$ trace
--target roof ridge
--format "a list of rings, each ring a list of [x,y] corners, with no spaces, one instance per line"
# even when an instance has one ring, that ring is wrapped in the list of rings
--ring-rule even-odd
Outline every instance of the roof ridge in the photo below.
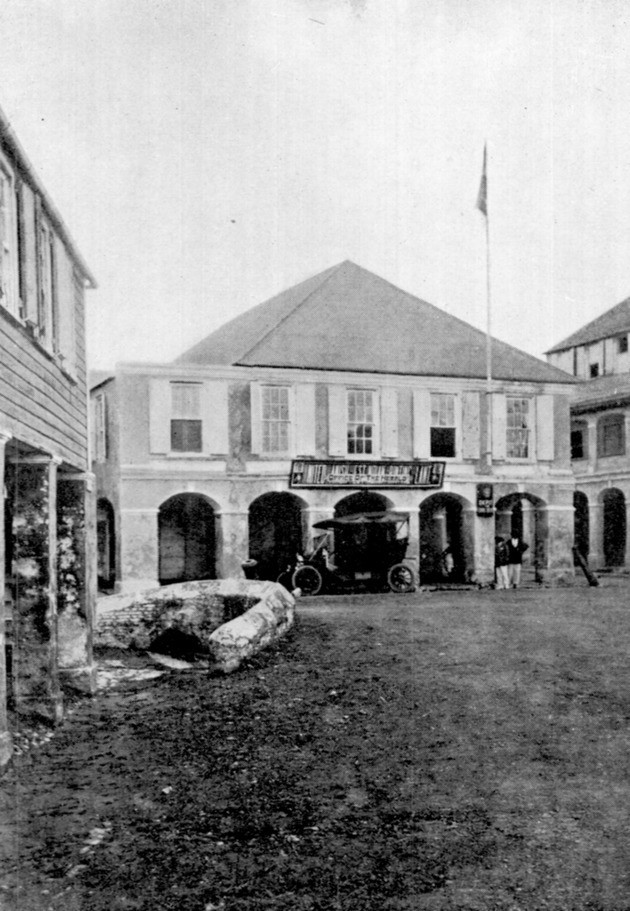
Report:
[[[253,345],[234,360],[234,365],[241,365],[241,362],[246,358],[274,332],[299,310],[311,297],[315,292],[320,290],[341,267],[351,261],[345,260],[336,266],[331,267],[322,274],[327,273],[321,281],[286,314],[282,317],[262,334]]]

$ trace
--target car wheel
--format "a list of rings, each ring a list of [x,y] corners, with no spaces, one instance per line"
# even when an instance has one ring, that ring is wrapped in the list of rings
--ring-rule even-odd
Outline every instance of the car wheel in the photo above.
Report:
[[[322,576],[318,570],[313,566],[305,565],[296,569],[293,575],[292,580],[293,588],[299,588],[304,595],[315,595],[319,593],[322,587],[323,581]]]

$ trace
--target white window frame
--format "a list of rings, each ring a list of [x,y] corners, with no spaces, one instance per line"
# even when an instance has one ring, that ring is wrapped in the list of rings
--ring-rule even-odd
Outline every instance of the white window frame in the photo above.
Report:
[[[506,460],[518,462],[529,462],[533,460],[535,456],[535,445],[534,430],[536,417],[535,410],[535,404],[533,396],[525,395],[514,395],[508,394],[506,397],[506,421],[505,425],[506,441]],[[525,426],[510,426],[510,404],[516,401],[527,402],[527,420]],[[510,431],[526,431],[526,444],[527,450],[526,455],[512,455],[510,449],[511,444],[510,437]]]
[[[431,458],[440,459],[457,459],[460,447],[459,440],[461,433],[458,418],[458,397],[455,393],[445,392],[430,392],[430,437],[429,442]],[[431,432],[434,428],[441,429],[452,429],[454,433],[454,450],[452,456],[434,454],[431,441]],[[450,414],[444,414],[441,407],[448,401]],[[437,411],[437,423],[434,417]],[[450,417],[450,422],[446,419]]]
[[[171,381],[169,385],[170,389],[170,415],[169,438],[169,450],[177,454],[188,453],[202,453],[204,445],[203,436],[203,418],[202,414],[203,392],[203,384],[198,382],[178,381]],[[172,424],[174,420],[193,421],[199,422],[200,428],[200,445],[198,449],[177,449],[172,446]],[[196,391],[196,401],[193,406],[188,407],[177,403],[175,390],[184,388]]]
[[[20,319],[19,282],[19,258],[17,223],[16,183],[14,174],[4,158],[0,154],[0,205],[3,209],[0,214],[4,227],[0,234],[0,306],[15,317]]]
[[[379,398],[376,389],[365,387],[348,387],[346,391],[346,451],[348,456],[359,459],[374,458],[379,456]],[[351,451],[351,427],[357,428],[368,425],[372,428],[371,437],[357,438],[355,442],[362,440],[364,446],[369,438],[371,442],[371,452]],[[353,416],[351,410],[351,397],[358,396],[370,396],[369,411],[369,418],[357,416],[357,407],[359,403],[355,401],[354,406],[355,411]],[[365,401],[360,407],[365,408]]]
[[[293,450],[293,439],[294,435],[293,426],[293,388],[287,384],[261,383],[260,388],[260,454],[264,456],[277,455],[290,455]],[[286,445],[273,447],[271,428],[282,428],[282,432],[285,436]],[[286,418],[270,415],[270,409],[286,407]],[[286,398],[285,404],[277,402],[267,401],[267,397],[282,393]]]

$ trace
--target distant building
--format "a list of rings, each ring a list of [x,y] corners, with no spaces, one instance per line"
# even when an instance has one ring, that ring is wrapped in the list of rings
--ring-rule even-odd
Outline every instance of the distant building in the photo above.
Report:
[[[577,487],[575,498],[575,543],[595,568],[628,566],[627,529],[628,525],[627,512],[630,499],[630,299],[626,299],[552,348],[546,355],[549,363],[571,373],[583,381],[575,388],[571,406],[571,459]]]
[[[485,334],[347,261],[286,291],[234,319],[170,364],[122,364],[111,377],[98,377],[92,390],[99,525],[99,574],[103,585],[125,589],[189,579],[241,574],[241,561],[253,557],[268,578],[275,578],[296,555],[309,549],[314,522],[360,510],[393,508],[411,513],[410,557],[423,582],[440,576],[442,551],[450,545],[458,579],[492,579],[495,535],[521,529],[530,544],[530,562],[542,579],[573,575],[573,482],[569,454],[569,402],[574,381],[564,373],[499,341],[493,340],[494,379],[487,393]]]
[[[3,482],[3,519],[0,523],[0,765],[8,759],[11,747],[7,709],[44,716],[54,721],[63,715],[60,674],[72,675],[74,683],[89,689],[93,683],[91,628],[95,599],[94,559],[95,555],[94,489],[88,463],[87,415],[88,405],[85,357],[84,289],[95,285],[93,277],[77,251],[60,216],[34,172],[5,116],[0,112],[0,466]]]

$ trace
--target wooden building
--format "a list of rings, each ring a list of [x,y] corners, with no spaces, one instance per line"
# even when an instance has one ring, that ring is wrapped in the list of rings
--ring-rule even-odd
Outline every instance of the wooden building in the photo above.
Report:
[[[0,764],[8,758],[11,746],[7,712],[33,713],[55,721],[62,716],[63,702],[60,682],[64,673],[78,686],[92,688],[91,626],[95,600],[95,528],[93,477],[89,474],[87,421],[88,407],[85,353],[84,291],[96,285],[55,207],[38,178],[4,114],[0,111],[0,471],[3,482],[3,520],[0,524]]]
[[[569,454],[569,402],[574,381],[569,375],[497,340],[492,341],[493,379],[489,390],[486,378],[486,336],[481,332],[352,263],[346,261],[287,290],[234,319],[170,364],[122,364],[112,375],[96,377],[92,390],[99,525],[99,576],[108,588],[129,589],[186,579],[240,575],[244,559],[256,559],[267,578],[275,578],[296,553],[310,549],[313,523],[363,509],[408,511],[411,517],[409,555],[422,582],[440,577],[443,550],[452,548],[457,579],[491,581],[494,571],[494,536],[519,529],[530,542],[529,563],[540,579],[573,576],[573,482]]]

